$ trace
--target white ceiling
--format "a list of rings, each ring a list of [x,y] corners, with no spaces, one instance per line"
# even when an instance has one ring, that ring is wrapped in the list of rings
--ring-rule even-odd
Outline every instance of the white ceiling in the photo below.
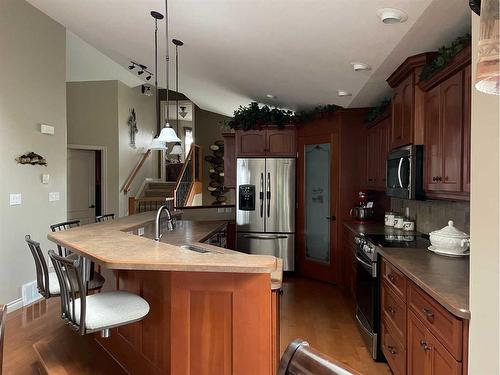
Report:
[[[470,29],[470,11],[465,0],[169,0],[170,38],[182,39],[185,44],[180,50],[181,66],[180,90],[202,108],[231,116],[234,109],[253,100],[293,109],[321,104],[334,104],[359,107],[377,104],[388,91],[385,79],[408,55],[434,49]],[[78,1],[56,0],[27,0],[32,4],[65,26],[113,60],[126,67],[131,59],[153,68],[153,20],[149,14],[150,10],[164,11],[164,0],[92,0]],[[395,7],[406,11],[409,16],[407,23],[385,26],[376,15],[376,10],[381,7]],[[354,73],[349,63],[354,61],[361,61],[372,65],[372,71]],[[160,57],[165,55],[164,21],[160,25]],[[159,84],[165,86],[164,59],[160,58]],[[353,93],[351,97],[338,98],[336,89],[343,89]],[[272,101],[264,96],[269,92],[278,98]],[[171,63],[174,49],[171,44]],[[175,64],[171,64],[172,78]]]

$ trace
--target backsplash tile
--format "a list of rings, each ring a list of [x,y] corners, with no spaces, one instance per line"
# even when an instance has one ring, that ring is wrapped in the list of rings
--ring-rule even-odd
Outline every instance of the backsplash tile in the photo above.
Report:
[[[469,202],[454,202],[431,200],[425,201],[411,200],[407,200],[396,198],[391,198],[391,210],[405,214],[407,206],[410,211],[410,217],[416,221],[416,229],[423,233],[428,233],[436,229],[440,229],[446,225],[449,220],[453,220],[456,227],[466,233],[470,233],[470,206]]]

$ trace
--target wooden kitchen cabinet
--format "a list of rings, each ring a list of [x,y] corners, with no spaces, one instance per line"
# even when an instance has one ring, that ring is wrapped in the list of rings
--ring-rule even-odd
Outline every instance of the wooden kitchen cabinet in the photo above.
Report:
[[[410,310],[408,324],[408,375],[439,375],[443,374],[452,375],[462,375],[462,363],[457,361],[432,334],[412,311]]]
[[[470,48],[463,51],[446,67],[427,80],[418,84],[425,91],[424,104],[424,131],[425,135],[424,150],[424,188],[428,197],[435,199],[468,200],[470,189],[470,125],[471,91]]]
[[[385,190],[386,172],[386,162],[388,149],[391,120],[391,116],[386,116],[377,122],[367,130],[367,155],[366,153],[367,176],[366,187],[375,190]]]
[[[232,188],[236,188],[236,161],[235,138],[235,133],[223,133],[224,147],[224,183],[225,187]]]
[[[416,285],[384,257],[382,257],[381,306],[381,319],[382,351],[391,369],[394,374],[425,375],[458,375],[466,374],[467,368],[467,348],[466,344],[468,337],[468,322],[453,315],[423,290]],[[405,353],[404,360],[401,353]]]
[[[236,133],[236,157],[256,157],[260,156],[265,157],[296,157],[296,144],[295,127],[290,126],[283,129],[279,129],[276,127],[270,127],[259,130],[251,130],[245,131],[239,129]]]

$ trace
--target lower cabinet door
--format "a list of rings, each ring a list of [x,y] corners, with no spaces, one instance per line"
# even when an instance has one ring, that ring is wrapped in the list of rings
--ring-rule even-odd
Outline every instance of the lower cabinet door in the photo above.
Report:
[[[384,319],[382,319],[381,329],[382,335],[382,351],[389,364],[390,367],[394,375],[402,375],[406,374],[406,352],[404,348],[399,341],[395,339],[391,332],[395,329],[392,324]]]
[[[408,357],[408,374],[417,375],[439,375],[443,374],[450,375],[458,375],[462,374],[462,363],[455,360],[455,359],[439,341],[423,324],[412,311],[409,311],[408,318],[408,341],[407,345]]]
[[[424,375],[429,373],[428,368],[429,368],[428,364],[430,360],[430,354],[428,349],[430,344],[427,341],[427,330],[425,327],[414,314],[410,309],[408,313],[407,350],[408,354],[408,367],[407,365],[408,375]]]

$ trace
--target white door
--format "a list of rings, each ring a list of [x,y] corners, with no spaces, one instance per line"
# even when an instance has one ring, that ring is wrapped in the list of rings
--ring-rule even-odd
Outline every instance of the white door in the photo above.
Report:
[[[80,220],[82,225],[95,222],[95,151],[89,150],[84,150],[68,149],[67,170],[67,216],[68,220]]]

